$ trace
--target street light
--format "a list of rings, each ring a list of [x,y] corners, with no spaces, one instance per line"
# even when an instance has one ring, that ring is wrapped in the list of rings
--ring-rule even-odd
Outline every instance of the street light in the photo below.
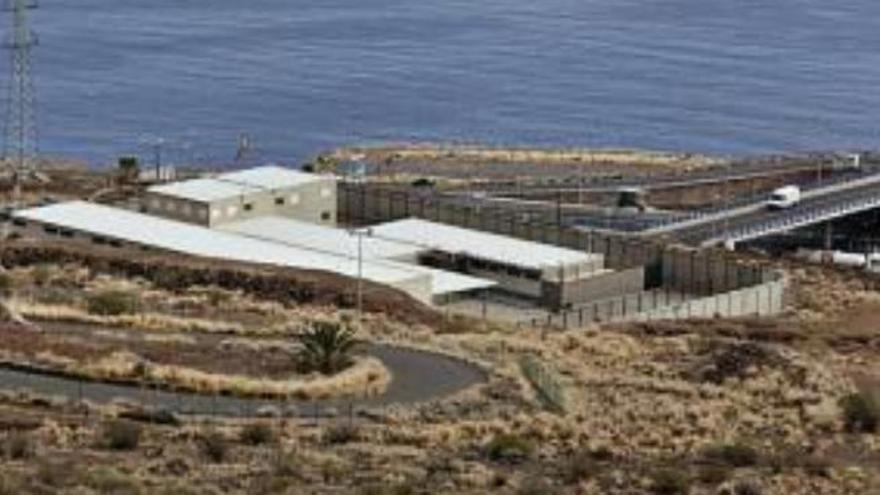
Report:
[[[357,299],[356,304],[358,332],[362,332],[363,322],[363,240],[365,236],[370,237],[373,235],[373,228],[362,228],[360,229],[349,229],[349,235],[357,237]]]

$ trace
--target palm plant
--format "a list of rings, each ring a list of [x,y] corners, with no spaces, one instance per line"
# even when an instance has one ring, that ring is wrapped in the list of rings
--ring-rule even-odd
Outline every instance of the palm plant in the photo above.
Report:
[[[302,348],[298,355],[300,363],[306,371],[316,371],[328,375],[340,371],[351,364],[351,354],[356,343],[353,331],[345,324],[333,321],[312,321],[305,332],[297,336]]]

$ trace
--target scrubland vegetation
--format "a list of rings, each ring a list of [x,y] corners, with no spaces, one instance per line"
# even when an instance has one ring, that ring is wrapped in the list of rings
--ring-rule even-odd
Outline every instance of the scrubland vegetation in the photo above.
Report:
[[[3,330],[0,348],[6,361],[26,361],[82,373],[115,355],[123,372],[160,377],[163,367],[186,367],[214,376],[274,380],[292,376],[332,380],[358,369],[365,359],[352,352],[352,340],[380,341],[459,357],[490,370],[485,383],[426,404],[361,408],[316,418],[305,415],[269,414],[262,418],[181,417],[119,404],[107,405],[13,391],[0,392],[0,493],[229,494],[733,494],[867,494],[880,492],[880,447],[878,424],[880,296],[856,276],[797,268],[791,271],[796,288],[791,313],[774,320],[703,321],[618,325],[571,331],[519,328],[439,315],[434,322],[407,322],[374,312],[367,315],[362,333],[349,333],[350,312],[330,306],[282,303],[214,287],[162,288],[148,281],[102,276],[78,265],[9,270],[6,275],[14,307],[36,320],[41,329]],[[93,304],[95,294],[137,295],[137,305]]]

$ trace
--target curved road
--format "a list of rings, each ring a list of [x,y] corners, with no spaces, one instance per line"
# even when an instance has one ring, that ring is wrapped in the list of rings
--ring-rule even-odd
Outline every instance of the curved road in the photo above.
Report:
[[[137,402],[147,406],[163,408],[182,414],[236,416],[254,416],[263,408],[273,407],[288,414],[303,415],[326,414],[328,407],[341,411],[351,406],[358,408],[370,408],[421,403],[444,398],[488,379],[486,373],[478,367],[455,358],[427,352],[382,345],[369,345],[366,352],[382,360],[392,374],[392,381],[384,394],[364,399],[318,401],[250,399],[227,396],[213,396],[162,390],[149,390],[133,386],[96,382],[86,382],[64,377],[19,370],[8,367],[0,367],[0,389],[15,390],[24,389],[41,394],[84,399],[104,405],[118,399]]]

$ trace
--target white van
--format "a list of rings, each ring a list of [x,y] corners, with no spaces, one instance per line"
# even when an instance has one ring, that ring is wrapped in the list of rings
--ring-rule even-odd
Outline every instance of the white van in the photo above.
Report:
[[[798,204],[801,198],[801,191],[799,187],[794,185],[789,185],[777,189],[773,191],[767,205],[770,209],[785,209],[790,208]]]

